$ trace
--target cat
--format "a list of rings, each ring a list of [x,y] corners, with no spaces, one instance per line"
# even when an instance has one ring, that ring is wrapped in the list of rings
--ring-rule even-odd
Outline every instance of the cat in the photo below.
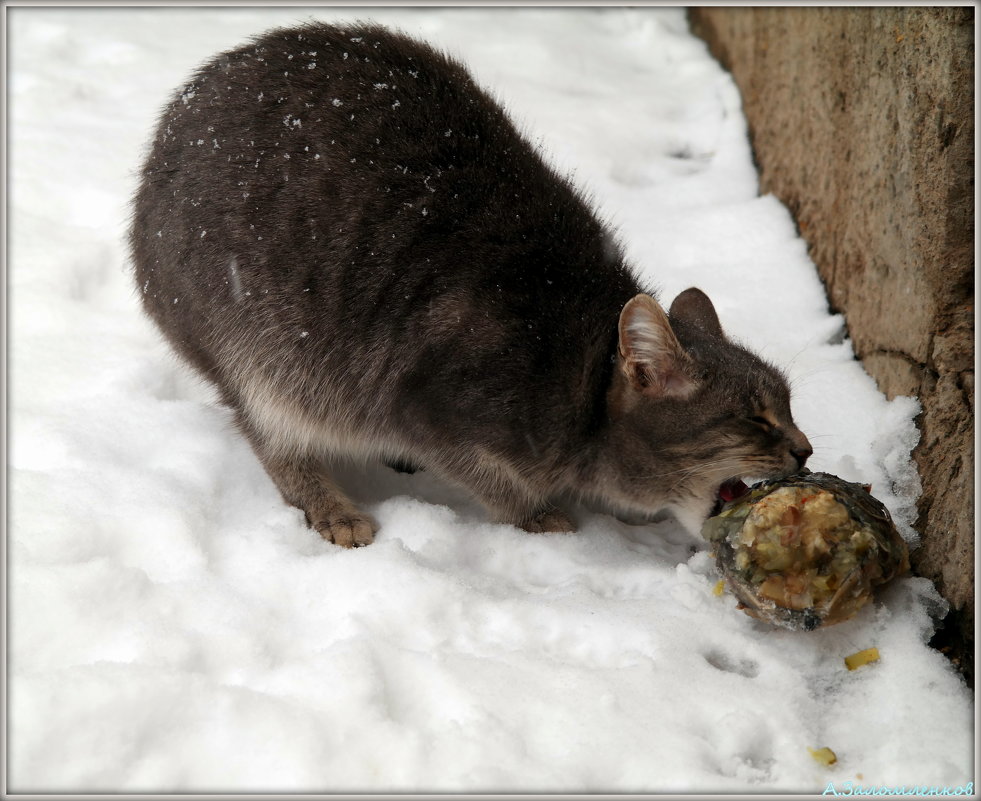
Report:
[[[574,531],[574,522],[553,503],[561,495],[597,502],[622,514],[647,515],[666,509],[695,533],[719,500],[747,477],[774,478],[798,472],[812,452],[808,440],[793,422],[787,383],[781,372],[726,337],[710,298],[694,286],[676,297],[666,313],[651,288],[642,286],[625,261],[621,248],[569,181],[557,173],[460,63],[419,41],[368,23],[345,27],[313,23],[266,33],[204,64],[166,105],[149,148],[134,201],[130,244],[142,306],[181,356],[214,384],[283,497],[327,540],[346,547],[370,544],[378,528],[333,482],[330,463],[339,456],[421,467],[469,489],[496,520],[535,532]]]

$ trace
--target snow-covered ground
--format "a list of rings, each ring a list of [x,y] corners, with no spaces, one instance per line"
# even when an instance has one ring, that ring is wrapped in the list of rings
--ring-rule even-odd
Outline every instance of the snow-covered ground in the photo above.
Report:
[[[929,581],[905,577],[852,621],[810,634],[775,630],[737,611],[733,596],[712,594],[717,577],[706,550],[669,521],[637,528],[582,509],[580,534],[535,536],[489,522],[467,495],[422,473],[408,477],[380,467],[351,467],[343,482],[382,525],[375,545],[348,552],[324,542],[283,502],[210,390],[178,364],[138,308],[124,245],[128,199],[156,113],[171,92],[201,60],[269,27],[305,19],[372,19],[400,27],[459,54],[616,224],[637,268],[656,279],[666,300],[693,283],[712,295],[728,332],[790,371],[796,420],[816,445],[811,467],[872,484],[909,536],[918,481],[908,455],[916,440],[914,399],[885,400],[854,358],[789,214],[774,197],[760,197],[737,90],[675,9],[104,9],[9,8],[9,790],[14,791],[664,791],[821,792],[835,784],[960,786],[973,779],[973,697],[942,657],[925,645],[944,606]],[[849,673],[842,657],[876,645],[882,660]],[[824,768],[807,751],[824,745],[837,752],[838,764]]]

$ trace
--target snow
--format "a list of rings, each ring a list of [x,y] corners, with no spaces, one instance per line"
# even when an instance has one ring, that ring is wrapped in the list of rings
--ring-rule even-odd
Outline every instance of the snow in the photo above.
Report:
[[[580,534],[535,536],[492,523],[465,493],[427,476],[351,465],[341,480],[382,525],[375,545],[350,552],[325,543],[283,502],[211,390],[178,364],[140,311],[123,244],[135,176],[159,108],[199,62],[265,28],[305,19],[374,19],[428,39],[462,56],[556,164],[590,192],[640,270],[657,280],[666,301],[691,284],[708,291],[728,332],[790,372],[796,420],[816,446],[811,467],[872,484],[911,541],[919,481],[908,454],[916,441],[916,399],[885,400],[855,358],[786,209],[772,196],[759,196],[738,92],[676,9],[508,9],[73,8],[16,7],[9,10],[9,721],[8,786],[11,791],[286,791],[823,792],[828,784],[961,786],[973,778],[973,696],[942,656],[925,645],[945,605],[926,579],[901,578],[850,622],[808,634],[773,629],[738,612],[731,594],[713,595],[717,574],[705,549],[670,520],[638,528],[582,509]],[[874,645],[882,660],[849,673],[842,657]],[[807,750],[827,746],[837,752],[837,765],[821,767]]]

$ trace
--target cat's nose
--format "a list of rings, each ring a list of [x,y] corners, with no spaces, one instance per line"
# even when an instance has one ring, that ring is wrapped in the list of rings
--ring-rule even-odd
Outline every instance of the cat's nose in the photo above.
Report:
[[[788,430],[787,435],[788,443],[790,447],[790,453],[797,463],[797,469],[799,470],[803,468],[807,460],[812,454],[813,450],[809,441],[805,434],[794,426]]]
[[[812,455],[813,451],[811,447],[808,445],[802,447],[798,447],[791,449],[791,453],[797,462],[799,470],[803,468],[808,458]]]

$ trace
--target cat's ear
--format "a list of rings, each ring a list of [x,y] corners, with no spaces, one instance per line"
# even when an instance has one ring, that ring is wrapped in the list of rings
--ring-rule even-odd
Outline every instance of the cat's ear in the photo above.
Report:
[[[683,399],[688,397],[697,387],[691,360],[678,341],[661,306],[650,295],[640,294],[631,299],[623,308],[619,321],[619,351],[621,367],[633,388],[651,397]]]
[[[671,304],[669,314],[670,320],[682,321],[693,325],[718,338],[724,338],[724,334],[714,306],[708,296],[696,287],[692,287],[679,294]]]

